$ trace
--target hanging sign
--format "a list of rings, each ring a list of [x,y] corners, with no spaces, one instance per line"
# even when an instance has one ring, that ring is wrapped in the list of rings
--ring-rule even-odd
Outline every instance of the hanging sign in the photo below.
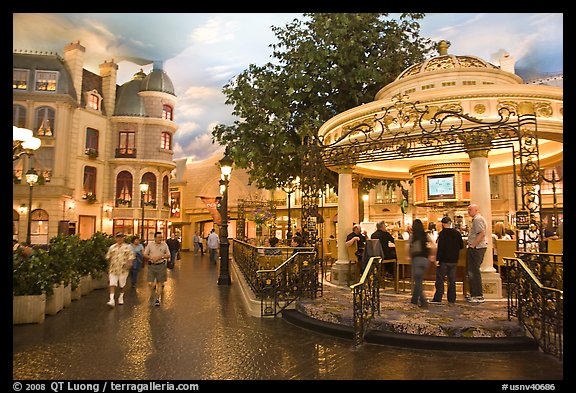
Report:
[[[524,230],[529,229],[530,223],[530,212],[526,210],[521,210],[516,212],[516,228]]]

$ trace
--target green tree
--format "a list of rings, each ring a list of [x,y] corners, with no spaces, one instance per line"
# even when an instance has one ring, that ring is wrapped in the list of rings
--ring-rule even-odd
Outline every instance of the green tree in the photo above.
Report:
[[[304,13],[304,20],[295,19],[283,28],[271,27],[279,42],[271,46],[276,61],[259,66],[253,64],[222,88],[228,104],[234,106],[233,114],[241,118],[232,125],[217,125],[212,132],[214,140],[229,147],[236,166],[248,170],[251,181],[261,188],[272,189],[300,175],[303,158],[307,150],[305,139],[310,138],[317,144],[317,131],[324,122],[341,112],[373,100],[378,90],[392,81],[407,67],[423,60],[432,50],[432,41],[419,36],[419,21],[425,15],[418,13],[403,14],[396,20],[383,13]],[[322,166],[323,170],[317,181],[336,186],[337,176]]]

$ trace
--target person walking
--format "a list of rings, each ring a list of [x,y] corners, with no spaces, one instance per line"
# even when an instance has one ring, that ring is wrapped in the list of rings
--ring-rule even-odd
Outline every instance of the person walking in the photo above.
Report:
[[[464,246],[463,240],[460,232],[452,227],[452,220],[447,215],[441,219],[442,229],[437,238],[436,270],[435,293],[431,302],[434,303],[441,303],[444,292],[444,281],[447,276],[448,279],[447,298],[449,303],[456,303],[456,270],[460,251]]]
[[[167,262],[170,257],[170,252],[167,244],[163,239],[162,232],[159,231],[155,233],[154,242],[148,242],[144,250],[144,258],[148,264],[148,270],[147,281],[148,281],[151,294],[150,299],[154,298],[154,305],[159,307],[162,300],[164,286],[167,276]]]
[[[408,240],[408,244],[409,250],[408,254],[411,259],[413,285],[411,303],[424,308],[428,305],[427,299],[423,291],[423,279],[430,262],[435,262],[436,256],[436,247],[430,236],[425,232],[423,224],[420,219],[415,219],[412,225],[412,233]]]
[[[470,294],[465,297],[468,303],[482,303],[485,301],[483,296],[482,279],[480,271],[480,267],[484,258],[488,244],[486,238],[487,226],[485,218],[479,213],[479,207],[475,204],[468,205],[468,213],[472,218],[467,240],[467,271],[470,288]]]
[[[144,246],[140,243],[140,239],[138,235],[135,235],[132,239],[131,246],[132,250],[135,255],[135,259],[133,261],[132,266],[130,270],[130,274],[131,284],[134,289],[137,283],[138,274],[140,270],[143,266],[143,256]]]
[[[219,238],[219,236],[215,233],[215,229],[213,227],[207,239],[207,245],[209,250],[210,262],[216,264],[217,262],[218,251],[220,243]]]
[[[170,269],[174,269],[176,259],[178,252],[180,249],[180,243],[176,237],[174,232],[172,232],[170,238],[166,240],[166,245],[167,243],[170,253],[170,257],[167,268],[168,267]]]
[[[198,255],[198,251],[199,253],[201,249],[202,250],[202,254],[200,255],[203,255],[202,244],[202,240],[196,231],[193,236],[194,254],[194,255]]]
[[[115,243],[110,246],[105,256],[109,263],[109,300],[106,304],[112,308],[115,307],[115,296],[116,288],[120,287],[120,293],[118,299],[118,304],[120,305],[124,304],[124,290],[128,275],[135,257],[134,253],[131,246],[125,242],[125,234],[119,231],[115,236]]]

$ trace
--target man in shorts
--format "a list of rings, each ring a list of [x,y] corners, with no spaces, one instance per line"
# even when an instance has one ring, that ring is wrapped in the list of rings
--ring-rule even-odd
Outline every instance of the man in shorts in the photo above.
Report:
[[[109,300],[107,303],[112,309],[115,305],[115,297],[116,287],[120,287],[120,293],[118,299],[118,304],[120,305],[124,304],[124,289],[135,255],[130,245],[125,242],[125,236],[122,232],[118,232],[115,237],[115,243],[109,247],[105,258],[109,261]]]
[[[151,293],[151,299],[153,294],[155,299],[154,303],[156,307],[159,306],[162,298],[164,286],[167,276],[167,262],[170,258],[170,252],[167,244],[163,239],[162,232],[156,232],[153,243],[149,241],[144,251],[144,258],[148,264],[148,270],[147,281],[148,281]]]

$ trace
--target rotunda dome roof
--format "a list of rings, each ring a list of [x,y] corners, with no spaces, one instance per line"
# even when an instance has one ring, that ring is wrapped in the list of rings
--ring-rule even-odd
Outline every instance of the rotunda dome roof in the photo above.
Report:
[[[438,43],[439,56],[433,57],[422,62],[409,67],[400,74],[396,79],[397,80],[403,79],[413,75],[444,69],[469,68],[477,68],[498,69],[500,68],[476,56],[471,56],[451,55],[446,52],[450,44],[448,41],[443,40]]]
[[[143,81],[147,75],[141,70],[135,74],[132,79],[119,87],[116,102],[114,115],[119,116],[140,116],[145,117],[146,113],[142,97],[138,94],[141,89]]]
[[[166,73],[166,72],[159,68],[154,68],[144,79],[142,83],[141,91],[157,91],[175,95],[174,86],[171,80]]]

